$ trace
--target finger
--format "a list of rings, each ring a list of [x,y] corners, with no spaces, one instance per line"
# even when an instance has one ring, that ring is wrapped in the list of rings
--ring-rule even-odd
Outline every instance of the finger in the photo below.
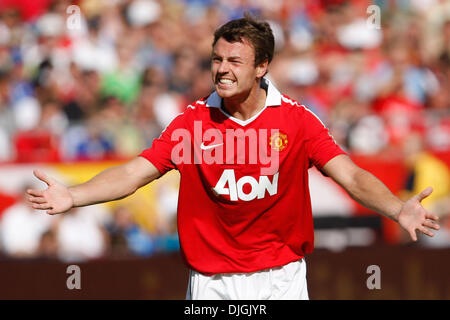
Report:
[[[412,240],[415,242],[417,241],[417,235],[414,229],[412,231],[408,231]]]
[[[46,202],[47,200],[45,198],[41,197],[34,197],[32,196],[28,198],[29,201],[33,203],[40,204],[42,204]]]
[[[429,213],[427,213],[425,217],[428,219],[436,221],[439,221],[439,217],[437,215]]]
[[[54,180],[49,177],[43,172],[40,170],[37,169],[33,171],[34,175],[40,180],[44,182],[49,186],[52,184],[53,184]]]
[[[53,215],[59,213],[57,212],[53,209],[49,209],[51,210],[47,210],[46,213],[50,215]]]
[[[419,202],[420,201],[421,201],[427,197],[433,192],[433,188],[432,187],[428,187],[425,189],[420,193],[416,196]]]
[[[50,204],[46,203],[41,204],[33,203],[32,206],[35,209],[41,210],[45,210],[52,209],[52,206]]]
[[[59,211],[54,208],[50,208],[52,209],[46,211],[47,214],[52,215],[63,213],[62,211]]]
[[[422,225],[429,228],[436,230],[439,230],[440,228],[439,224],[435,223],[434,222],[430,220],[426,220]]]
[[[434,236],[433,232],[432,232],[426,228],[422,226],[423,227],[419,227],[418,230],[422,233],[428,236],[432,237]]]
[[[32,196],[38,197],[42,197],[44,192],[44,190],[27,189],[26,193]]]

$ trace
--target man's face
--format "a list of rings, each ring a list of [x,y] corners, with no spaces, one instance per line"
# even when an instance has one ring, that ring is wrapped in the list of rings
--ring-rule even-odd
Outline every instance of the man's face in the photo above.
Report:
[[[213,48],[211,68],[213,80],[216,91],[221,98],[235,98],[248,95],[254,86],[258,85],[257,78],[260,78],[264,75],[267,68],[267,62],[255,67],[255,54],[253,46],[247,41],[231,43],[220,37]]]

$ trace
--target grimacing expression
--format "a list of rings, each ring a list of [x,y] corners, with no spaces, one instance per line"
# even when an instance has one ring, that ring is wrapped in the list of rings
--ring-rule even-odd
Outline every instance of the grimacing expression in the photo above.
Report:
[[[220,38],[213,47],[211,67],[213,81],[216,91],[221,98],[231,98],[248,95],[254,86],[258,85],[258,79],[264,75],[267,69],[267,61],[255,67],[255,56],[254,47],[245,39],[241,42],[227,42],[224,38]]]

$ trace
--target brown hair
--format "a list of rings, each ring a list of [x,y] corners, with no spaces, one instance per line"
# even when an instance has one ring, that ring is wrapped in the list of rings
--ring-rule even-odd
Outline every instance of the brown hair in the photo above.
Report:
[[[227,42],[243,42],[244,39],[248,41],[253,45],[255,52],[255,66],[258,65],[266,60],[270,63],[274,54],[274,36],[270,26],[267,22],[256,19],[246,12],[243,18],[232,20],[223,25],[215,31],[214,36],[213,47],[220,38],[224,38]]]

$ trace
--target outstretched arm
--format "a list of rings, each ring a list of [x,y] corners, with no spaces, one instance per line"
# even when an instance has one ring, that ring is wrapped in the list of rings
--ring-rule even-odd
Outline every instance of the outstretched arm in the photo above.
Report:
[[[322,169],[325,173],[346,190],[349,195],[360,204],[395,221],[408,232],[413,241],[417,241],[416,229],[417,230],[431,237],[434,235],[429,229],[439,230],[438,220],[437,216],[426,211],[423,207],[420,202],[432,193],[433,189],[429,187],[424,190],[419,194],[404,202],[394,195],[390,191],[382,182],[370,173],[355,165],[351,159],[346,155],[339,155],[329,161]]]
[[[141,157],[137,157],[132,160],[122,165],[106,169],[87,182],[74,186],[68,187],[48,176],[40,170],[35,170],[34,175],[39,179],[47,184],[47,189],[43,190],[29,189],[27,192],[29,196],[29,200],[32,204],[33,208],[44,210],[49,214],[56,214],[65,212],[74,207],[84,206],[116,200],[123,198],[132,194],[139,188],[149,183],[160,176],[160,172],[147,160]]]

